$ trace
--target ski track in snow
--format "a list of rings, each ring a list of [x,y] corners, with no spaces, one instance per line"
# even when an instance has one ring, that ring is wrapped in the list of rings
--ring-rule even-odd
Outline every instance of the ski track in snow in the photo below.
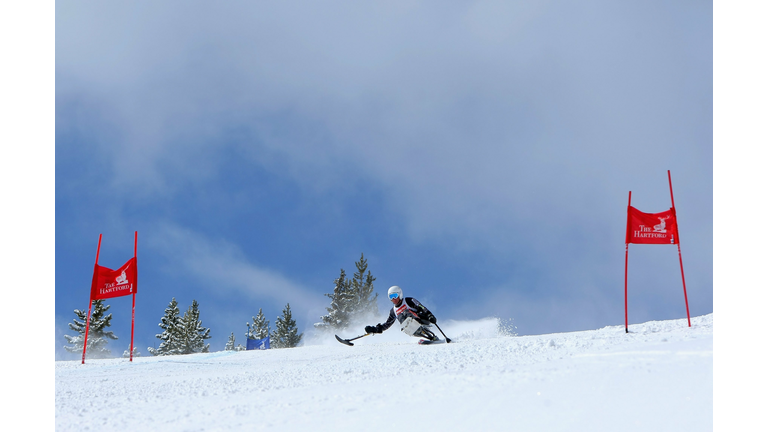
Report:
[[[632,324],[628,335],[620,325],[589,331],[529,336],[502,336],[495,332],[495,320],[461,323],[448,321],[440,326],[455,343],[424,346],[392,329],[383,334],[359,339],[352,348],[337,342],[332,334],[294,349],[237,352],[229,351],[178,356],[117,359],[55,362],[55,422],[57,431],[115,431],[140,430],[187,431],[276,430],[285,431],[390,431],[404,415],[409,428],[449,431],[479,430],[488,431],[707,431],[713,428],[713,315],[693,317],[690,329],[686,319]]]

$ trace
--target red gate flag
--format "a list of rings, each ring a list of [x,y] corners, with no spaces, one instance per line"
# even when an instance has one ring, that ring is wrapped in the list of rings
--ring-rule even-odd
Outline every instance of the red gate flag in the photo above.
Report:
[[[91,290],[91,300],[104,299],[128,295],[135,294],[137,289],[137,272],[136,257],[129,260],[117,270],[113,270],[96,264],[95,266]]]
[[[130,360],[132,363],[133,352],[135,313],[135,295],[137,291],[137,230],[134,233],[134,257],[130,259],[122,266],[116,270],[114,270],[98,265],[102,236],[100,233],[97,249],[89,301],[89,309],[86,324],[84,339],[82,359],[82,364],[85,363],[87,344],[93,300],[98,300],[129,295],[133,296],[132,313],[130,355]]]
[[[626,239],[625,243],[644,244],[679,244],[676,215],[674,207],[664,212],[658,213],[644,213],[631,206],[628,206],[627,226]]]
[[[672,206],[669,210],[659,213],[644,213],[631,206],[631,191],[629,192],[627,216],[627,223],[625,243],[625,330],[628,334],[628,282],[628,247],[630,243],[641,244],[677,244],[688,322],[689,328],[691,326],[687,295],[679,237],[671,178],[671,173],[668,169],[668,176],[671,202]]]

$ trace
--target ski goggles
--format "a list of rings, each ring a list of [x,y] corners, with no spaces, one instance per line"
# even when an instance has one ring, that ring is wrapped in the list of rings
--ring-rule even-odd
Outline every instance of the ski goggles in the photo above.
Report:
[[[398,298],[399,298],[399,294],[397,293],[393,293],[389,294],[389,299],[392,300]]]

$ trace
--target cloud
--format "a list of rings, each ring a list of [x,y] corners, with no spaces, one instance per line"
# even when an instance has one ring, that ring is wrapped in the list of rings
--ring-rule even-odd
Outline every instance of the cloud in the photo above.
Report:
[[[130,4],[74,3],[57,8],[57,129],[73,123],[77,132],[94,137],[112,168],[107,183],[113,190],[161,199],[228,176],[225,162],[232,157],[295,184],[318,202],[335,193],[350,197],[362,183],[379,191],[388,218],[403,226],[411,245],[429,243],[447,249],[478,253],[483,262],[498,262],[503,278],[517,282],[517,268],[527,268],[528,281],[507,284],[507,289],[562,293],[567,286],[578,286],[606,302],[605,276],[617,256],[621,258],[625,203],[630,189],[637,208],[650,212],[668,209],[667,168],[672,170],[683,239],[691,271],[710,275],[703,283],[711,288],[712,244],[712,50],[711,5],[617,4],[610,2],[571,5],[522,2],[480,2],[432,6],[416,2],[304,4],[134,2]],[[167,254],[183,252],[175,266],[208,281],[223,281],[224,289],[269,296],[281,291],[303,299],[305,290],[280,275],[249,262],[238,246],[170,225],[156,246]],[[100,112],[100,116],[76,122],[75,113],[59,108],[70,103]]]
[[[193,281],[218,296],[242,295],[249,299],[268,300],[281,304],[290,303],[292,308],[302,312],[320,309],[324,302],[318,294],[278,273],[249,262],[238,246],[225,240],[209,239],[205,235],[185,229],[171,223],[162,223],[157,226],[156,231],[147,236],[149,249],[161,255],[169,264],[165,271],[184,275],[185,279]]]
[[[550,5],[484,4],[445,8],[435,17],[431,8],[402,4],[379,6],[303,5],[301,11],[274,5],[221,5],[193,4],[180,8],[166,4],[141,3],[131,6],[108,5],[68,6],[57,12],[57,92],[63,98],[78,92],[102,102],[123,133],[116,147],[112,141],[115,185],[138,185],[162,193],[183,186],[185,179],[211,179],[219,173],[221,151],[243,152],[255,164],[292,177],[297,183],[326,190],[348,183],[350,176],[373,180],[386,189],[393,208],[407,216],[413,238],[468,234],[482,239],[482,245],[494,244],[497,233],[545,217],[552,224],[563,222],[563,213],[583,213],[598,197],[618,194],[614,187],[654,168],[664,174],[655,156],[670,152],[668,133],[681,134],[681,114],[700,101],[687,98],[712,82],[689,73],[708,61],[707,55],[688,61],[675,59],[677,44],[664,44],[674,34],[662,23],[657,33],[638,40],[632,31],[643,31],[652,9],[556,8]],[[711,161],[711,148],[682,141],[670,149],[689,160],[679,168],[689,171]],[[613,35],[626,44],[604,39],[603,32],[629,26]],[[682,75],[695,77],[686,89],[674,86]],[[346,175],[334,174],[336,166],[344,166]],[[646,123],[664,131],[653,134]],[[235,145],[232,132],[242,139]],[[641,77],[637,69],[651,73]]]

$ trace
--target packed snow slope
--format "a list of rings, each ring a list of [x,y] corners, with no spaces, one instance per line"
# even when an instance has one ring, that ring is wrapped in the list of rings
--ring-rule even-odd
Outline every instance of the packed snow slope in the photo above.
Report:
[[[337,343],[332,334],[294,349],[237,352],[227,351],[182,356],[97,360],[56,362],[55,415],[56,431],[324,431],[347,432],[407,430],[458,431],[707,431],[713,429],[713,315],[692,318],[691,329],[685,319],[631,325],[628,335],[620,325],[589,331],[531,336],[508,336],[496,330],[497,320],[438,323],[454,343],[423,346],[393,328],[383,334],[358,339],[353,347]],[[341,334],[344,339],[357,334]]]

